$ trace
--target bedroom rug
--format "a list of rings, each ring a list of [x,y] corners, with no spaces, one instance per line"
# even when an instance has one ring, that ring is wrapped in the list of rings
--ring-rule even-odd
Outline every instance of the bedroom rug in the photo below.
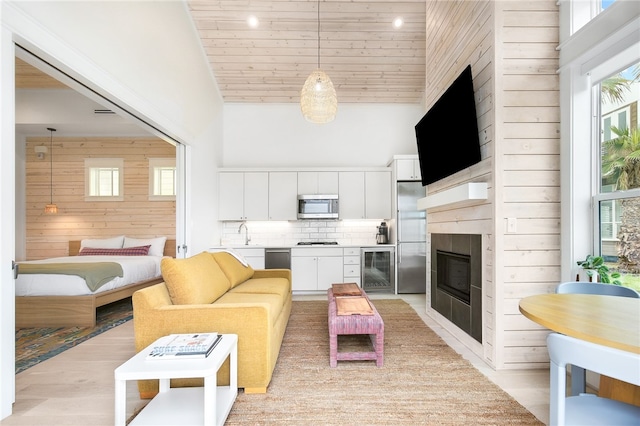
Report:
[[[245,394],[240,392],[225,425],[298,425],[307,424],[330,425],[470,425],[539,425],[544,424],[509,395],[488,379],[452,349],[424,323],[410,305],[403,300],[372,300],[385,322],[384,367],[377,368],[374,361],[339,361],[336,368],[329,367],[329,345],[327,319],[327,301],[295,301],[273,377],[266,394]],[[340,336],[339,351],[361,347],[366,349],[370,343],[367,336]]]
[[[16,374],[21,372],[35,365],[87,340],[132,319],[132,304],[131,297],[97,308],[96,327],[80,327],[22,328],[16,329]]]

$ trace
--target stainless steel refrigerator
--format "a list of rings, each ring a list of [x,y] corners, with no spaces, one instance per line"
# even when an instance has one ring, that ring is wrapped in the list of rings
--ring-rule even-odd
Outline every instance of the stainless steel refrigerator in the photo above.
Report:
[[[397,288],[398,294],[426,293],[426,211],[417,209],[417,200],[425,196],[425,189],[420,182],[397,182],[397,204],[398,208],[397,217],[397,273],[398,279]]]

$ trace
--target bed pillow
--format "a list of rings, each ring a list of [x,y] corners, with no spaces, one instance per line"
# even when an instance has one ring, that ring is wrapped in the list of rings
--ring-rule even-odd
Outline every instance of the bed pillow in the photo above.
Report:
[[[149,256],[163,256],[165,244],[167,237],[145,238],[141,239],[137,238],[133,238],[125,236],[124,238],[124,242],[122,247],[135,247],[145,245],[150,245],[151,247],[149,251]]]
[[[230,283],[216,261],[211,257],[210,253],[204,252],[189,258],[177,259],[169,257],[164,257],[161,262],[162,275],[169,293],[172,303],[176,305],[191,304],[211,304],[230,289]]]
[[[84,247],[79,251],[78,256],[99,255],[129,256],[147,256],[149,253],[150,245],[146,245],[144,246],[111,249],[107,248],[100,248]]]
[[[81,240],[80,248],[88,247],[95,248],[122,248],[124,240],[124,235],[115,237],[103,239],[85,239]]]

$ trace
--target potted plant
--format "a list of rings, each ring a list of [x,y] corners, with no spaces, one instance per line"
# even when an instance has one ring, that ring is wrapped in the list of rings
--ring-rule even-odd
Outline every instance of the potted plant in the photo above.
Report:
[[[590,282],[596,282],[607,283],[617,285],[621,285],[621,281],[619,281],[620,275],[618,272],[611,272],[607,266],[605,265],[604,258],[600,256],[587,255],[586,259],[577,262],[578,266],[585,270]]]

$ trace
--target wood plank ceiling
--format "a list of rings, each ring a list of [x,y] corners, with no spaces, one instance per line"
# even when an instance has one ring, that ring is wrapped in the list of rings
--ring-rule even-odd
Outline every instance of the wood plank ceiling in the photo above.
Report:
[[[300,91],[307,77],[319,65],[330,77],[336,90],[339,103],[418,103],[422,100],[425,84],[425,0],[388,1],[338,0],[243,0],[188,0],[188,6],[213,72],[225,102],[280,103],[299,103]],[[247,21],[250,16],[255,16],[260,24],[255,28],[250,28]],[[400,16],[405,24],[400,28],[394,28],[393,23]],[[318,58],[318,37],[321,45]],[[318,32],[318,9],[320,28]]]
[[[331,78],[337,93],[339,103],[419,103],[422,99],[425,86],[425,0],[389,1],[335,0],[194,0],[187,3],[209,62],[225,102],[278,103],[297,103],[305,80],[318,65],[318,5],[320,12],[320,66]],[[21,88],[58,88],[67,86],[18,59],[16,65],[16,87]],[[246,20],[254,15],[259,22],[258,28],[250,28]],[[400,28],[395,28],[392,23],[400,16],[405,24]]]

